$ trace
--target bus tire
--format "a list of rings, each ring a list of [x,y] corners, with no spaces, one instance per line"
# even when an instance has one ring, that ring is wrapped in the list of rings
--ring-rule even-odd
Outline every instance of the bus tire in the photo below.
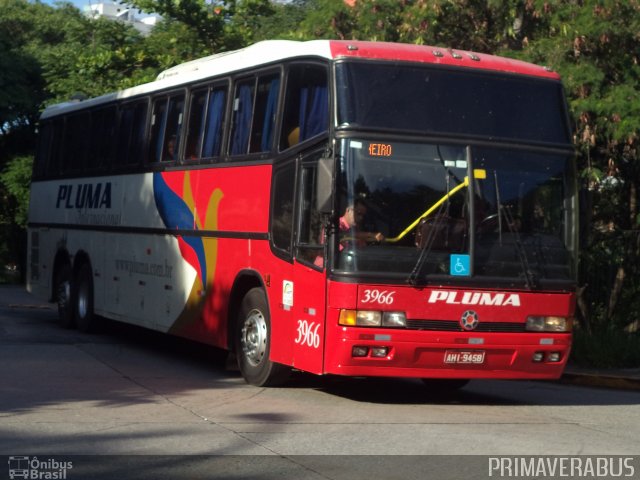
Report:
[[[56,300],[58,308],[58,323],[64,328],[71,328],[75,326],[73,302],[74,286],[72,280],[72,271],[70,265],[65,263],[58,268],[55,279],[55,288]]]
[[[85,263],[80,268],[76,277],[76,290],[74,298],[74,312],[76,324],[79,330],[85,333],[89,333],[95,330],[96,326],[96,320],[94,312],[94,304],[93,277],[91,268],[89,264]]]
[[[239,368],[242,375],[247,383],[257,386],[273,386],[284,383],[288,377],[290,372],[289,368],[271,361],[269,357],[271,344],[271,330],[269,309],[264,291],[260,288],[253,288],[245,294],[241,303],[236,324],[235,341],[236,354]]]
[[[421,379],[425,385],[432,391],[436,393],[440,392],[441,393],[453,392],[462,388],[468,384],[470,380],[468,379],[444,379],[426,378]]]

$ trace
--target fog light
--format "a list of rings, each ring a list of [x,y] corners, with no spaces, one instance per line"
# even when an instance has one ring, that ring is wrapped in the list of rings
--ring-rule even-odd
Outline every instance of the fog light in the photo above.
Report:
[[[539,362],[542,362],[544,358],[544,353],[542,352],[536,352],[533,354],[532,361],[537,363]]]
[[[389,351],[389,347],[372,347],[371,349],[371,353],[372,357],[383,358],[387,356]]]
[[[352,357],[365,357],[367,356],[369,351],[368,347],[364,346],[353,346],[352,351]]]
[[[550,352],[547,357],[547,360],[550,362],[559,362],[561,359],[561,352]]]

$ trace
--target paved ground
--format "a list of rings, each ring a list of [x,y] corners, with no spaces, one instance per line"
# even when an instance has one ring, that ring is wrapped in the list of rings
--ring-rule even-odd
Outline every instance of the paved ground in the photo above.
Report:
[[[420,381],[330,378],[297,374],[295,383],[285,388],[261,389],[246,385],[235,370],[227,368],[217,351],[149,332],[113,324],[103,335],[86,335],[57,327],[53,307],[35,301],[19,288],[0,288],[0,454],[34,458],[76,462],[65,478],[134,479],[186,478],[325,479],[486,479],[490,455],[636,455],[640,450],[640,398],[636,392],[614,389],[577,387],[550,382],[473,382],[459,394],[441,396],[425,390]],[[578,371],[575,376],[599,383],[606,375]],[[0,457],[0,479],[6,464]],[[637,471],[640,475],[640,458],[636,457]]]

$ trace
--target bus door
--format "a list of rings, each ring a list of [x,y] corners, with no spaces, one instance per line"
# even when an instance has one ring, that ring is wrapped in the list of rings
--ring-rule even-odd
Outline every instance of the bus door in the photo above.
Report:
[[[330,192],[331,176],[325,167],[329,160],[323,158],[324,149],[303,157],[298,163],[297,214],[297,229],[295,237],[295,256],[294,260],[292,302],[291,310],[294,327],[293,366],[311,372],[319,374],[323,372],[323,358],[325,331],[326,289],[325,248],[326,244],[322,210],[327,209],[321,203],[319,191]]]

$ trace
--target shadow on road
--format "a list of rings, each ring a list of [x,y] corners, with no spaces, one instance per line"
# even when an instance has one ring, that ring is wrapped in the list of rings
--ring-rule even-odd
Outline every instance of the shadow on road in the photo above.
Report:
[[[1,287],[0,295],[0,362],[3,366],[0,376],[6,395],[1,407],[4,412],[24,412],[42,405],[50,405],[70,401],[91,401],[114,406],[156,402],[159,395],[167,397],[191,390],[253,388],[246,385],[235,368],[227,360],[226,352],[204,345],[133,326],[106,320],[99,334],[83,334],[74,330],[65,330],[57,325],[57,313],[53,307],[34,302],[27,294]],[[385,405],[433,404],[438,405],[587,405],[637,405],[640,398],[636,393],[594,389],[567,386],[552,382],[475,380],[461,390],[450,392],[430,389],[417,379],[321,377],[295,371],[284,390],[309,389],[349,401]],[[18,294],[20,301],[11,303],[6,301],[6,293]]]

